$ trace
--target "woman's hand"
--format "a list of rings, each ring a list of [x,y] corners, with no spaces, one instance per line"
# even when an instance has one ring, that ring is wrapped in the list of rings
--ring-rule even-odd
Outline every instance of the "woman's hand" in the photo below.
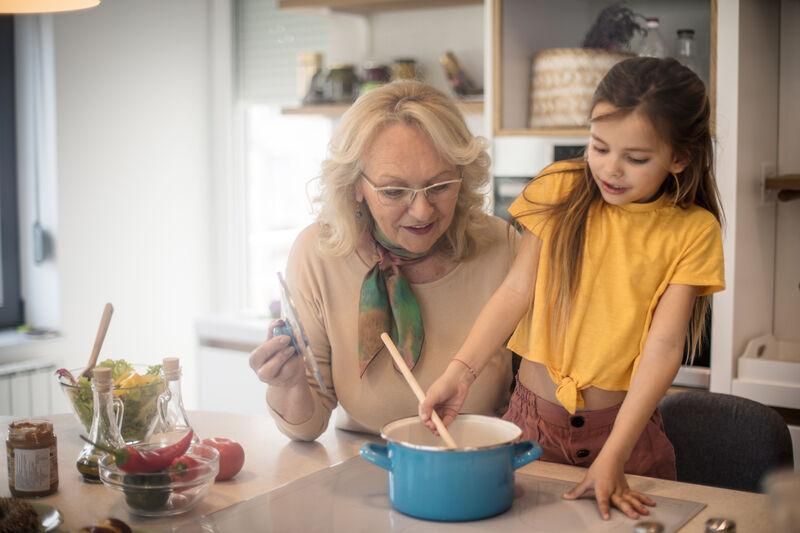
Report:
[[[295,357],[296,351],[292,345],[290,337],[285,335],[273,337],[272,332],[275,327],[283,325],[283,320],[276,320],[270,325],[267,340],[250,353],[249,362],[251,368],[262,382],[266,383],[272,387],[291,387],[306,382],[305,369],[302,357]]]
[[[631,490],[624,475],[624,463],[610,457],[606,459],[601,450],[600,454],[588,470],[583,480],[569,491],[563,495],[563,498],[573,500],[582,496],[587,491],[593,488],[599,511],[603,520],[608,520],[610,515],[610,506],[616,507],[630,518],[637,519],[642,515],[649,515],[650,511],[645,506],[655,506],[655,501],[644,494]]]
[[[420,418],[429,429],[436,432],[435,426],[430,417],[434,408],[439,415],[444,425],[448,426],[458,414],[465,400],[472,381],[461,364],[451,362],[445,371],[428,389],[424,400],[420,404],[418,410]]]

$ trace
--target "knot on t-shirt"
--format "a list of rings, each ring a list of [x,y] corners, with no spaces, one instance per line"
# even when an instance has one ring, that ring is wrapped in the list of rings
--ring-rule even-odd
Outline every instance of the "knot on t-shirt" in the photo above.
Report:
[[[556,397],[558,400],[570,414],[574,414],[579,408],[583,408],[584,405],[583,398],[577,387],[577,383],[569,376],[565,376],[560,379],[556,391]]]

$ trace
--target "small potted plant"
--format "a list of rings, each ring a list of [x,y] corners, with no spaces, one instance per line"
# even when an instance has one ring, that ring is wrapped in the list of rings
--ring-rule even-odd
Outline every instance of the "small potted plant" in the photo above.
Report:
[[[637,19],[643,19],[643,17],[620,3],[616,3],[603,9],[587,33],[582,44],[583,48],[600,49],[616,52],[626,52],[631,50],[631,41],[637,33],[642,34],[647,33]]]

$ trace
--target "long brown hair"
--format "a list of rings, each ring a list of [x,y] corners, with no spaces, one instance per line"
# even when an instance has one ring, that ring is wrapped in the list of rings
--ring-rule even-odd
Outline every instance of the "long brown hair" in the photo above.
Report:
[[[614,114],[625,115],[636,111],[648,118],[657,133],[670,145],[675,156],[688,163],[683,171],[665,180],[661,191],[681,208],[697,205],[709,211],[722,225],[723,217],[713,169],[713,146],[710,129],[710,105],[704,84],[695,73],[675,60],[639,57],[624,60],[612,67],[599,84],[594,94],[591,109],[603,101],[617,108]],[[588,164],[578,160],[574,168],[580,175],[564,199],[553,205],[536,204],[534,199],[526,198],[537,206],[535,212],[548,214],[553,228],[551,245],[547,248],[551,264],[565,266],[549,280],[549,294],[545,297],[553,310],[551,338],[557,339],[566,326],[580,278],[587,221],[591,206],[603,201]],[[688,329],[687,342],[689,361],[693,361],[702,343],[705,323],[710,306],[710,295],[696,298]],[[553,171],[545,171],[540,178]]]

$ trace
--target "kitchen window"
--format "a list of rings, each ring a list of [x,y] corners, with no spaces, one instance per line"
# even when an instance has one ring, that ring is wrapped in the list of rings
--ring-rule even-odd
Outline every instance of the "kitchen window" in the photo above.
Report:
[[[250,103],[244,109],[244,120],[246,241],[246,309],[257,314],[264,314],[270,312],[270,304],[279,298],[276,272],[285,270],[286,260],[292,244],[300,231],[315,220],[310,203],[318,191],[316,176],[324,159],[331,129],[331,121],[321,117],[288,117],[281,115],[279,108],[268,104]]]
[[[0,328],[16,327],[23,322],[20,289],[20,259],[18,233],[16,135],[15,89],[14,26],[13,17],[0,17],[0,273]]]
[[[333,125],[331,119],[320,116],[289,116],[281,114],[281,107],[296,105],[300,98],[297,79],[297,54],[327,50],[329,18],[317,15],[301,14],[279,10],[275,1],[238,0],[234,3],[236,104],[239,142],[235,149],[241,156],[242,203],[245,240],[243,247],[244,264],[239,270],[244,279],[240,301],[246,313],[261,316],[275,314],[274,302],[280,297],[276,273],[284,270],[290,248],[299,232],[313,221],[312,201],[318,190],[317,176],[325,156]]]

